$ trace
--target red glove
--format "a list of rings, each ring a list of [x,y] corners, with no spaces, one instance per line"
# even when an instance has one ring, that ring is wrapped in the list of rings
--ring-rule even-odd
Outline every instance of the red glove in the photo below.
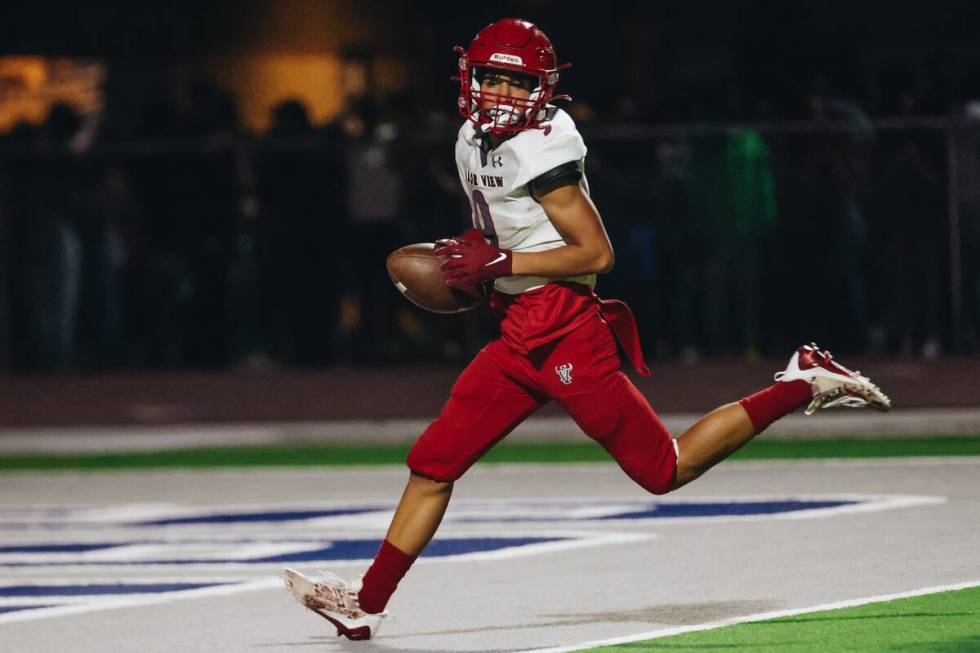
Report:
[[[435,254],[441,254],[438,250],[443,247],[451,245],[459,241],[467,241],[476,244],[485,244],[485,239],[483,233],[479,230],[475,228],[471,228],[462,234],[461,235],[446,239],[435,240],[436,248]]]
[[[446,255],[450,257],[441,266],[444,282],[450,286],[461,287],[500,277],[512,276],[512,251],[488,244],[478,230],[472,229],[455,238],[438,240],[434,251],[435,255]]]

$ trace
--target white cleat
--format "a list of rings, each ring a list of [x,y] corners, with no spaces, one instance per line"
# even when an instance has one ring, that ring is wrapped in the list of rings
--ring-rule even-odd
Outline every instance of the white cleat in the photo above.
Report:
[[[338,636],[344,635],[351,640],[368,640],[377,634],[381,621],[387,616],[386,612],[374,614],[364,612],[359,606],[358,593],[360,589],[360,582],[350,583],[335,574],[328,572],[319,572],[317,578],[311,579],[292,569],[284,568],[281,573],[285,586],[302,605],[329,621],[336,627]]]
[[[801,380],[808,382],[811,386],[813,399],[806,409],[804,414],[809,415],[819,409],[835,406],[858,407],[868,406],[880,411],[888,411],[891,407],[891,400],[875,385],[866,377],[835,362],[829,351],[820,351],[815,343],[800,346],[792,356],[787,367],[784,371],[776,373],[775,380],[786,382]]]

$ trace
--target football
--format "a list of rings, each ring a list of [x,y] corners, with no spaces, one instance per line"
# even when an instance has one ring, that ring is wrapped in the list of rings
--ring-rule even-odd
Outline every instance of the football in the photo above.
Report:
[[[487,285],[478,284],[465,288],[451,288],[444,283],[440,267],[447,257],[434,255],[434,243],[419,243],[402,247],[388,255],[386,263],[388,273],[396,288],[408,299],[422,308],[433,312],[447,314],[458,313],[473,309],[487,297]]]

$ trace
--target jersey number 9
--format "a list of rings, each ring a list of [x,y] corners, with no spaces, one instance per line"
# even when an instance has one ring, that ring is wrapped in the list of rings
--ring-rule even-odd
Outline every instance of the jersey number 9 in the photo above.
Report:
[[[473,190],[474,226],[483,233],[493,246],[499,246],[499,242],[491,214],[490,208],[489,204],[483,194],[478,190]]]

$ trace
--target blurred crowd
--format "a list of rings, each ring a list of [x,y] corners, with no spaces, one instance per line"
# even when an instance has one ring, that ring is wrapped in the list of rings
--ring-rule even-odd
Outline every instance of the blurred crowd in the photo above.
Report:
[[[386,277],[385,256],[398,246],[460,233],[470,221],[451,151],[459,118],[419,109],[408,96],[352,97],[329,125],[313,125],[305,105],[293,99],[275,106],[269,130],[257,136],[242,130],[233,96],[203,80],[190,88],[186,103],[166,98],[144,106],[137,133],[110,139],[67,104],[54,105],[42,126],[22,125],[0,139],[0,370],[23,372],[461,362],[493,334],[494,322],[482,312],[450,317],[427,314],[402,299]],[[650,120],[628,97],[569,105],[588,143],[587,178],[616,250],[616,268],[600,280],[600,294],[626,299],[637,312],[649,358],[692,361],[704,356],[781,356],[805,339],[860,353],[931,358],[950,352],[958,339],[962,351],[976,351],[980,312],[980,249],[980,129],[963,118],[965,103],[954,106],[957,177],[949,179],[947,132],[914,120],[935,112],[908,88],[896,91],[877,113],[911,122],[881,129],[860,103],[834,94],[825,80],[815,79],[800,117],[813,121],[803,130],[769,129],[763,121],[777,118],[763,102],[747,109],[736,93],[714,88],[691,93],[666,132],[645,130]],[[952,324],[949,216],[953,195],[959,212],[961,324]],[[707,130],[676,127],[681,120],[716,126]]]

